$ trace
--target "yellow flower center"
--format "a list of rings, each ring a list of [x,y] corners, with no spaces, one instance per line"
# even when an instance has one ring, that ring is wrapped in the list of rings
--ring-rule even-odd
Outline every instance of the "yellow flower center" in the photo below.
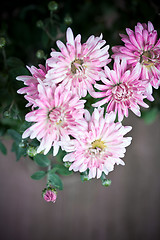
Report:
[[[99,139],[94,141],[90,144],[92,145],[92,149],[97,149],[98,151],[98,148],[101,152],[105,147],[106,149],[106,145],[103,143],[105,142],[100,140],[102,139]]]
[[[61,119],[57,121],[56,124],[57,125],[61,125],[63,121],[62,119]]]
[[[76,74],[77,72],[78,71],[82,71],[83,69],[82,63],[83,64],[84,63],[82,59],[75,59],[71,64],[71,70],[72,74]]]
[[[156,61],[155,62],[156,58],[156,57],[157,56],[153,57],[151,51],[144,51],[140,57],[140,63],[144,65],[148,68],[149,68],[154,65],[155,65]]]

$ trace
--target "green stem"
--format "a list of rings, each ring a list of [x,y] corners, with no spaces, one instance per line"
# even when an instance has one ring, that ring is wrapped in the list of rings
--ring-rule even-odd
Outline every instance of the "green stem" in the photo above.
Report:
[[[6,53],[4,47],[2,49],[2,53],[4,61],[4,69],[7,69],[7,64],[6,57]]]
[[[44,26],[43,29],[49,38],[54,42],[55,41],[55,37],[54,39],[51,34],[49,32]]]

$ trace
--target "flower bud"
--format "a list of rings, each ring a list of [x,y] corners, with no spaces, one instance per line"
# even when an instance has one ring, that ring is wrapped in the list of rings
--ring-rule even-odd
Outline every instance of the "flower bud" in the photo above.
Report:
[[[68,14],[64,19],[65,24],[70,25],[72,24],[72,19]]]
[[[81,178],[82,182],[86,181],[90,180],[89,179],[88,175],[81,175]]]
[[[36,26],[39,28],[43,28],[44,26],[44,24],[42,20],[38,20],[40,21],[37,21]]]
[[[55,203],[56,201],[57,196],[57,192],[55,188],[54,189],[50,187],[47,188],[46,188],[42,191],[42,195],[45,201],[50,202],[51,202]]]
[[[36,53],[36,57],[39,59],[43,59],[45,56],[44,51],[42,50],[38,50]]]
[[[9,111],[5,111],[3,114],[3,117],[6,118],[11,118],[11,115]]]
[[[72,162],[66,161],[68,162],[64,162],[64,166],[67,168],[69,168],[71,166]]]
[[[21,148],[25,148],[27,145],[26,141],[22,139],[22,140],[19,144],[20,149]]]
[[[88,171],[87,169],[86,171],[81,173],[81,180],[82,182],[87,181],[89,180]]]
[[[28,156],[33,157],[36,155],[37,155],[37,149],[35,147],[29,146],[27,150],[27,152]]]
[[[18,119],[18,115],[17,114],[13,114],[13,119],[16,120]]]
[[[50,11],[57,11],[58,7],[58,3],[54,1],[51,1],[50,3],[49,1],[48,8]]]
[[[102,185],[106,187],[110,186],[111,184],[111,180],[109,179],[106,179],[102,180]]]
[[[4,37],[0,37],[0,48],[3,48],[5,46],[6,42],[5,38]]]

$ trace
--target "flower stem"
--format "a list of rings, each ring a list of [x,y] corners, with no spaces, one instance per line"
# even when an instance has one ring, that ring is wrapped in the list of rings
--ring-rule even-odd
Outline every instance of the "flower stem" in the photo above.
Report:
[[[6,53],[4,47],[2,49],[2,53],[4,61],[4,69],[7,69],[7,64],[6,57]]]

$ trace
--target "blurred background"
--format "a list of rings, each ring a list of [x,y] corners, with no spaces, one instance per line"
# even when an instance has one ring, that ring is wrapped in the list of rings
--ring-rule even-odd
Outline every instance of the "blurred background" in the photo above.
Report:
[[[58,196],[55,204],[45,202],[41,196],[42,189],[46,186],[45,178],[37,182],[29,177],[40,168],[26,155],[24,149],[20,149],[16,142],[19,135],[26,111],[24,98],[15,92],[24,85],[15,79],[17,75],[28,74],[25,65],[36,66],[40,63],[44,64],[46,58],[48,58],[52,47],[56,48],[55,40],[60,39],[65,42],[65,31],[69,25],[75,34],[81,33],[83,43],[91,34],[98,35],[103,34],[105,41],[111,46],[122,44],[118,33],[124,33],[127,27],[134,29],[135,24],[151,21],[160,35],[160,7],[156,1],[134,0],[102,0],[96,1],[90,0],[72,1],[74,0],[58,1],[54,5],[50,5],[50,1],[4,1],[0,9],[0,150],[0,187],[1,191],[0,204],[1,219],[0,224],[0,239],[5,240],[15,239],[20,240],[66,239],[101,240],[160,240],[160,163],[159,159],[160,151],[160,109],[159,90],[154,91],[155,102],[150,103],[150,110],[142,111],[142,118],[138,118],[130,112],[130,117],[124,120],[123,125],[130,125],[134,128],[128,135],[133,137],[132,143],[128,148],[124,159],[126,166],[115,166],[115,170],[107,176],[113,181],[109,188],[102,186],[101,181],[92,180],[82,183],[79,173],[62,177],[64,191],[58,191]],[[10,129],[15,130],[14,135],[12,130],[8,135]]]

